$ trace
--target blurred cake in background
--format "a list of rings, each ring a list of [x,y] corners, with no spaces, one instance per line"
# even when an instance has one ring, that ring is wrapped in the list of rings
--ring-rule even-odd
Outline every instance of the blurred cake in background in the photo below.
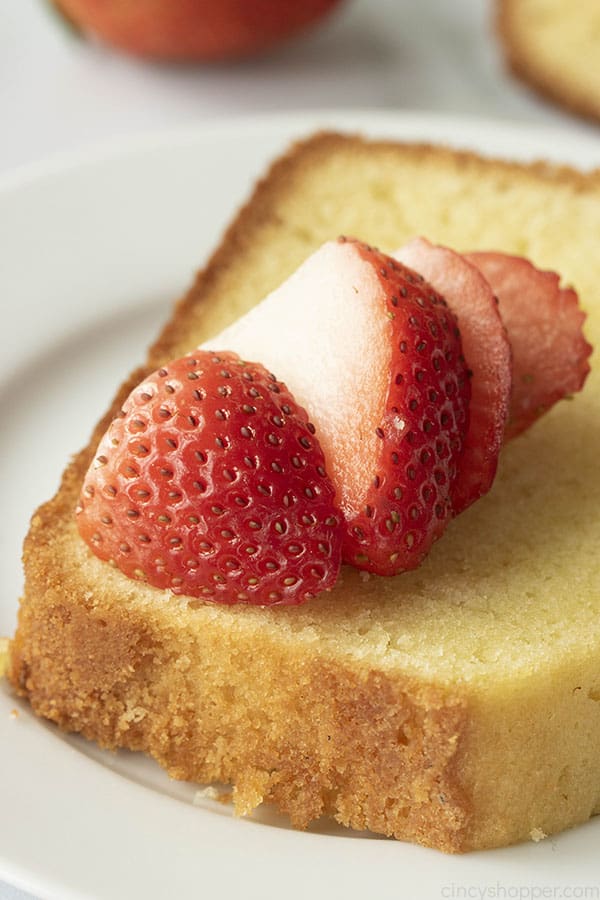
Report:
[[[497,0],[497,24],[507,61],[513,72],[538,91],[576,113],[600,121],[600,0]]]

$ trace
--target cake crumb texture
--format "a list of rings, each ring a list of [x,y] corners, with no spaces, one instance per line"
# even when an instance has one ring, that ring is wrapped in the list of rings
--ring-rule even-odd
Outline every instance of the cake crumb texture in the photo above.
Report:
[[[336,589],[299,607],[268,609],[211,605],[135,583],[95,557],[78,537],[73,514],[83,476],[110,410],[88,445],[67,468],[58,494],[36,512],[24,549],[26,583],[17,632],[10,646],[9,679],[38,713],[105,746],[150,752],[175,778],[231,784],[236,811],[246,815],[262,802],[274,803],[300,828],[326,814],[347,825],[454,852],[530,840],[533,832],[555,833],[600,812],[600,457],[600,382],[595,359],[583,393],[557,407],[504,450],[492,492],[454,521],[420,569],[388,580],[344,569]],[[270,169],[151,349],[146,369],[135,372],[114,401],[113,413],[143,373],[207,340],[271,291],[323,242],[345,232],[391,251],[416,234],[461,250],[492,248],[528,256],[537,266],[553,268],[578,289],[589,315],[585,336],[600,345],[600,276],[596,246],[600,228],[600,177],[542,164],[519,166],[434,147],[362,141],[359,137],[321,134],[295,146]]]
[[[539,828],[533,828],[530,834],[531,840],[537,843],[545,839],[547,836],[543,830]]]

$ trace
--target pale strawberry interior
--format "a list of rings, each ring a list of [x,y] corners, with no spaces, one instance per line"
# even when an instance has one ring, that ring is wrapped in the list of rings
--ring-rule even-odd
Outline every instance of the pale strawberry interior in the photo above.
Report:
[[[326,459],[328,472],[335,485],[338,501],[347,515],[359,512],[375,473],[381,442],[375,432],[381,422],[389,387],[392,351],[383,288],[375,266],[362,258],[356,244],[331,241],[327,243],[305,261],[293,275],[247,314],[204,345],[204,349],[235,351],[246,361],[260,362],[288,387],[299,404],[303,406],[314,424]]]

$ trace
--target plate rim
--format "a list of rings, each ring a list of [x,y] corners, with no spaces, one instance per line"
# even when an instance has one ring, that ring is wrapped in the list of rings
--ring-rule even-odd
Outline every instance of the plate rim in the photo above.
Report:
[[[217,116],[208,117],[200,124],[182,125],[166,129],[147,129],[132,135],[119,135],[75,149],[61,150],[44,157],[8,169],[0,174],[0,193],[36,179],[59,175],[73,168],[81,168],[110,162],[144,153],[216,139],[223,135],[233,136],[242,131],[250,133],[267,129],[304,130],[309,122],[312,129],[342,128],[356,132],[361,128],[391,130],[393,140],[396,131],[409,132],[422,130],[432,134],[426,141],[435,141],[434,130],[438,129],[443,133],[452,130],[467,137],[463,148],[469,149],[469,137],[475,132],[487,132],[491,140],[497,134],[512,134],[528,145],[539,144],[549,150],[551,158],[564,146],[579,142],[582,156],[596,153],[599,159],[593,166],[600,169],[600,136],[586,130],[574,131],[574,126],[524,122],[514,117],[500,118],[415,110],[391,110],[381,107],[370,109],[363,107],[350,110],[327,108],[320,110],[302,109],[289,112],[267,111],[259,113],[235,114],[226,118]],[[453,146],[460,149],[463,145],[459,138]]]

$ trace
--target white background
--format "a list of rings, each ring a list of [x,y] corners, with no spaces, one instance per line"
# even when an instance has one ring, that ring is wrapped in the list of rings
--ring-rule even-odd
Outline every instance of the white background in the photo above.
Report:
[[[436,111],[534,124],[554,125],[600,140],[600,127],[581,121],[539,99],[506,74],[494,34],[492,1],[480,0],[351,0],[341,7],[316,31],[261,58],[230,65],[196,66],[151,65],[121,56],[106,48],[77,39],[57,22],[42,0],[3,0],[0,11],[0,173],[61,154],[114,143],[131,136],[201,125],[204,121],[255,112],[353,108]],[[27,896],[0,882],[0,899],[5,900]]]

